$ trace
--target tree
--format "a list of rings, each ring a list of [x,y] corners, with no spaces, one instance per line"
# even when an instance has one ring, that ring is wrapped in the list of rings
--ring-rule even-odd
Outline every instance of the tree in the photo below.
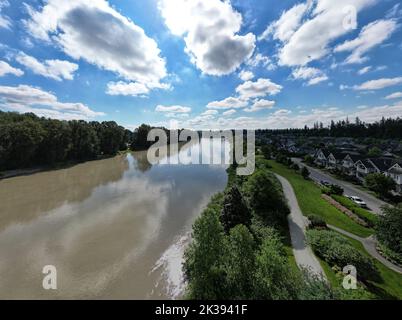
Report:
[[[380,215],[376,226],[376,235],[379,241],[387,247],[396,253],[402,255],[402,204],[397,205],[399,206],[393,207],[388,206],[383,208],[383,215]]]
[[[150,125],[143,124],[138,128],[137,128],[134,134],[134,138],[131,147],[134,150],[144,150],[149,148],[154,142],[150,141],[147,140],[148,134],[151,129],[152,129]]]
[[[226,272],[226,288],[227,299],[254,299],[254,277],[253,270],[255,270],[256,258],[255,256],[256,244],[254,239],[248,228],[243,225],[238,225],[230,230],[224,264]]]
[[[302,175],[304,179],[308,180],[310,176],[310,171],[306,168],[308,167],[304,166],[303,167],[301,171],[301,175]]]
[[[271,152],[272,154],[270,146],[266,145],[263,145],[261,148],[262,153],[265,159],[269,160],[270,158],[271,160]]]
[[[200,300],[212,300],[221,299],[226,296],[225,279],[225,270],[223,267],[223,259],[226,253],[226,242],[223,228],[219,220],[219,212],[209,207],[203,213],[196,221],[193,226],[193,240],[185,254],[185,258],[184,269],[186,277],[189,282],[187,293],[188,298]]]
[[[248,203],[255,213],[259,216],[269,225],[274,225],[278,224],[282,225],[286,223],[286,217],[289,213],[289,209],[285,200],[280,183],[273,174],[265,170],[257,170],[244,184],[243,189]]]
[[[246,204],[241,193],[236,185],[233,185],[226,194],[224,199],[223,206],[220,219],[224,228],[227,233],[234,227],[237,225],[242,224],[246,226],[249,226],[251,222],[251,213]]]
[[[381,156],[382,152],[378,147],[374,147],[370,149],[369,150],[367,155],[369,155],[367,156],[373,158]]]
[[[365,179],[364,183],[366,187],[380,195],[384,197],[388,196],[391,190],[394,190],[396,187],[396,182],[390,177],[384,175],[380,173],[374,173],[372,174],[368,174]]]

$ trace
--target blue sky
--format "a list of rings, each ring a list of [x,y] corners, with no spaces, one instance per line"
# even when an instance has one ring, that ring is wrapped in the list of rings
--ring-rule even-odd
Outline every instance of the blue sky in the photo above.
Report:
[[[193,128],[278,128],[311,126],[316,120],[327,123],[331,120],[359,117],[368,123],[384,117],[402,117],[402,5],[396,0],[311,0],[307,1],[239,0],[226,1],[216,0],[77,0],[73,1],[57,0],[0,0],[0,110],[34,113],[60,119],[113,120],[131,129],[142,123]]]

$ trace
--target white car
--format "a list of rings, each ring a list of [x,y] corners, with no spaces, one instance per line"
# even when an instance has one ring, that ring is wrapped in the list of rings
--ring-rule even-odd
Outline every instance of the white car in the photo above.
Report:
[[[355,203],[361,207],[363,208],[367,208],[367,204],[360,198],[356,196],[352,196],[348,197],[350,199]]]

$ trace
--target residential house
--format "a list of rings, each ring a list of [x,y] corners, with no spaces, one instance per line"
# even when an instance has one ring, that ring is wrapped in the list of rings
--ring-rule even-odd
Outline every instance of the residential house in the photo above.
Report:
[[[331,152],[328,157],[327,160],[327,168],[329,169],[333,169],[342,170],[342,162],[345,157],[345,153],[339,152]]]
[[[344,174],[351,176],[356,176],[356,163],[364,158],[359,155],[357,155],[349,153],[349,154],[346,155],[342,161],[342,169],[341,169]]]
[[[402,164],[400,163],[396,163],[386,171],[385,175],[389,176],[390,177],[396,182],[397,186],[396,190],[398,193],[402,193]]]
[[[369,159],[360,159],[362,160],[358,160],[355,165],[356,167],[356,178],[363,182],[365,178],[368,174],[380,172],[378,170]]]
[[[325,149],[319,149],[316,153],[314,157],[314,163],[320,166],[325,167],[327,166],[328,162],[328,158],[331,152]]]

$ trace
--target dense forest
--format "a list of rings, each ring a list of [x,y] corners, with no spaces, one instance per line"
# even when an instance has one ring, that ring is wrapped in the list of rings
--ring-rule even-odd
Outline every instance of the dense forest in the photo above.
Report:
[[[357,118],[352,122],[348,119],[336,122],[332,121],[329,126],[324,126],[322,122],[316,122],[312,129],[306,126],[302,129],[267,130],[260,130],[260,133],[277,134],[291,134],[301,136],[314,136],[337,137],[367,138],[388,139],[402,139],[402,118],[390,119],[385,119],[384,116],[381,120],[374,123],[366,123]]]
[[[115,155],[121,150],[125,150],[132,141],[134,134],[130,131],[118,125],[114,121],[102,122],[88,122],[80,120],[64,121],[42,118],[30,113],[22,114],[0,111],[0,170],[5,170],[45,165],[52,165],[63,162],[88,160],[95,159],[102,156]]]

